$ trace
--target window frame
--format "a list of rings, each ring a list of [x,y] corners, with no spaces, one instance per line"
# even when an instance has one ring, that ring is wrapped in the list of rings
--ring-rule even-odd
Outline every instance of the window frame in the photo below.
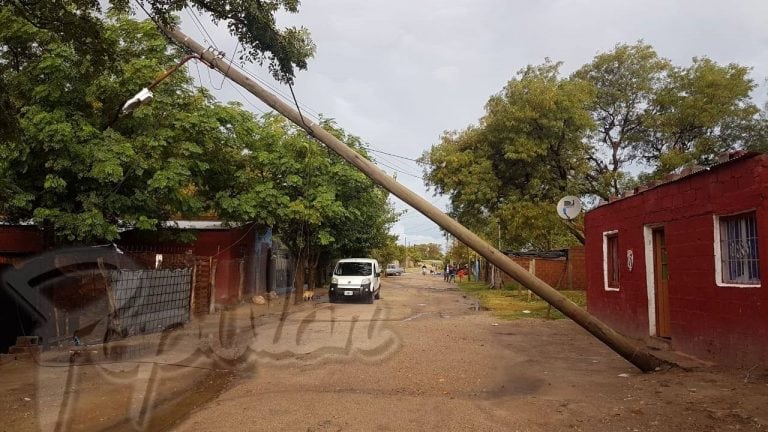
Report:
[[[605,291],[619,291],[621,286],[621,260],[619,252],[618,236],[619,230],[613,230],[611,231],[602,232],[603,240],[603,286]],[[616,250],[616,261],[612,265],[608,263],[612,261],[609,256],[609,247],[610,241],[615,238]],[[615,269],[616,281],[610,280],[609,276],[609,272],[611,269]],[[616,286],[610,285],[615,282]]]
[[[760,235],[757,224],[757,213],[756,209],[751,209],[727,214],[713,215],[714,248],[715,282],[718,287],[756,288],[760,288],[762,284],[760,265],[761,263],[759,249]],[[757,264],[758,277],[758,281],[754,283],[745,283],[726,281],[724,277],[723,261],[722,228],[722,219],[732,219],[748,215],[750,214],[754,217],[755,225],[755,248]]]

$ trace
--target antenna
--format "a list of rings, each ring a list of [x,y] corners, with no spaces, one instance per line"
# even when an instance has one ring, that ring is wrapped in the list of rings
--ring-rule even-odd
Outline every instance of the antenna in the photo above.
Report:
[[[561,198],[557,205],[557,214],[563,219],[568,220],[572,220],[576,218],[581,212],[582,208],[582,204],[579,198],[574,196],[566,196]]]

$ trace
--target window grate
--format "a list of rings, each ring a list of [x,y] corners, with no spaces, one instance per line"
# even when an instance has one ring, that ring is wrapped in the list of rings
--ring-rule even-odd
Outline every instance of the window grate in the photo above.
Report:
[[[620,267],[619,260],[618,235],[617,234],[606,236],[608,257],[607,255],[607,270],[608,274],[607,285],[610,288],[619,288],[619,271]]]
[[[722,282],[738,284],[760,284],[758,238],[755,213],[751,212],[727,217],[721,217],[719,221],[720,230],[721,265],[722,271]]]

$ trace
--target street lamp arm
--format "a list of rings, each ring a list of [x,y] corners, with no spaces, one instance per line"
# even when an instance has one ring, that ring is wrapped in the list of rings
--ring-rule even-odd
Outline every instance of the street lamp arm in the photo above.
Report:
[[[125,115],[135,110],[142,104],[149,100],[154,96],[152,91],[155,87],[174,73],[182,66],[189,61],[193,59],[197,60],[209,67],[213,68],[214,66],[206,61],[199,55],[194,54],[185,56],[182,60],[172,67],[160,74],[148,87],[143,89],[130,99],[123,104],[119,112],[119,116]]]
[[[152,91],[156,86],[178,70],[182,66],[190,60],[195,59],[199,61],[207,66],[212,69],[215,67],[202,59],[199,55],[194,54],[185,56],[181,61],[158,76],[147,88],[148,90]]]

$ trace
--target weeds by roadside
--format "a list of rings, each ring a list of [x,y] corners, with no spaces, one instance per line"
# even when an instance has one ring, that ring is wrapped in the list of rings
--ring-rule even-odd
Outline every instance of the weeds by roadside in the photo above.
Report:
[[[563,314],[553,308],[548,312],[548,304],[533,293],[529,294],[527,290],[509,286],[502,289],[490,289],[484,282],[463,282],[458,285],[462,291],[475,297],[479,300],[481,306],[491,310],[494,315],[499,318],[509,320],[524,318],[541,318],[560,319],[565,318]],[[584,307],[586,303],[586,293],[582,291],[560,291],[564,295],[577,304]]]

